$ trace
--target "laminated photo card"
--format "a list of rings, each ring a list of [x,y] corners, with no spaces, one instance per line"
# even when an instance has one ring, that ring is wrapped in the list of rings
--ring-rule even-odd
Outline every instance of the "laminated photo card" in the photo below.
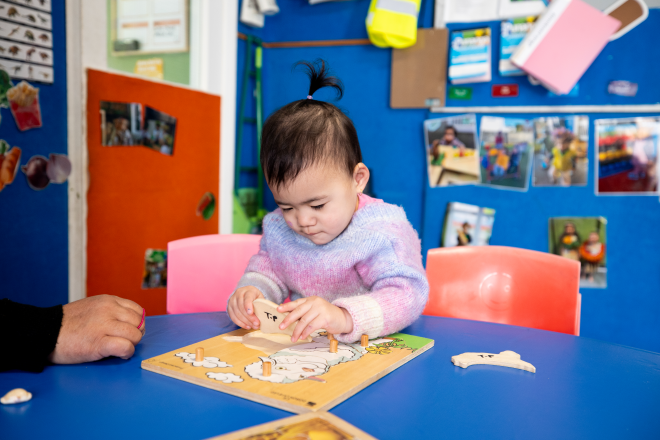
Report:
[[[534,128],[533,186],[583,186],[587,184],[588,166],[589,121],[587,116],[572,116],[558,117],[539,117],[533,120]]]
[[[658,171],[659,166],[658,155],[658,136],[660,132],[660,125],[658,118],[646,117],[637,117],[621,119],[603,119],[595,120],[596,188],[596,195],[658,195]]]
[[[447,207],[441,240],[440,247],[469,246],[479,246],[488,245],[492,232],[495,214],[495,210],[487,208],[455,202],[449,202]]]
[[[479,182],[480,176],[477,135],[476,114],[467,114],[442,118],[437,118],[424,121],[424,127],[429,180],[430,187],[437,187],[475,183]]]
[[[452,84],[457,84],[483,82],[487,82],[491,81],[491,31],[489,27],[476,29],[457,31],[451,33],[448,77]]]
[[[534,140],[534,135],[532,121],[523,119],[486,116],[482,116],[480,126],[480,153],[481,185],[498,188],[527,191],[532,163],[531,157]]]
[[[602,217],[561,217],[549,219],[549,252],[581,263],[580,276],[580,287],[595,288],[607,288],[607,256],[606,219]]]
[[[512,63],[511,64],[510,58],[524,38],[531,29],[537,17],[532,16],[520,18],[510,19],[502,21],[501,26],[500,49],[499,72],[501,76],[514,76],[525,75],[526,73]]]

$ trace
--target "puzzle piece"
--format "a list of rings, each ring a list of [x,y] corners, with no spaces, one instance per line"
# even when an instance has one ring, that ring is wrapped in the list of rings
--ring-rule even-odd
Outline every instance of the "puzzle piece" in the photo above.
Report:
[[[454,365],[464,368],[473,365],[481,364],[488,365],[493,365],[519,369],[529,371],[535,374],[536,370],[532,364],[521,360],[521,355],[509,350],[498,353],[500,354],[480,353],[475,353],[469,352],[454,356],[451,359]]]
[[[260,322],[260,330],[264,333],[276,333],[292,335],[294,329],[298,321],[296,321],[290,325],[284,330],[280,330],[279,326],[284,319],[289,313],[281,313],[277,311],[278,305],[273,302],[260,297],[259,299],[254,300],[253,305],[255,310],[255,314]]]

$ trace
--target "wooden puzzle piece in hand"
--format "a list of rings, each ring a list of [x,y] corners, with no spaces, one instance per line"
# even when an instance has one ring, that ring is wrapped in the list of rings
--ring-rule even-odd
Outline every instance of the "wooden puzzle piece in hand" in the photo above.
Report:
[[[253,305],[256,315],[260,322],[260,330],[265,334],[276,333],[292,335],[294,329],[298,321],[292,322],[286,329],[282,330],[278,327],[284,319],[289,313],[282,313],[277,311],[278,305],[273,302],[263,298],[254,300]]]
[[[464,368],[473,365],[479,364],[501,366],[529,371],[535,374],[536,370],[532,364],[521,360],[521,355],[509,350],[498,353],[500,354],[480,353],[475,353],[469,352],[454,356],[451,359],[454,365]]]

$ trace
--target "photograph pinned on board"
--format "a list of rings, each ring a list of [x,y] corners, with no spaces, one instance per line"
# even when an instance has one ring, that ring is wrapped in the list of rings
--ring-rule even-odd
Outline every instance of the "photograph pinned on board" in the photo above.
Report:
[[[145,105],[145,112],[144,135],[142,141],[142,145],[166,155],[172,155],[173,153],[176,127],[177,119],[172,116],[154,109]]]
[[[41,111],[39,101],[39,89],[35,88],[25,81],[22,81],[14,87],[9,88],[6,92],[6,96],[10,106],[11,112],[14,117],[16,123],[19,130],[24,131],[33,128],[38,128],[42,126]]]
[[[559,217],[549,219],[549,252],[581,263],[580,276],[580,287],[591,288],[607,288],[606,228],[607,222],[604,217]]]
[[[605,119],[595,120],[596,146],[596,195],[658,195],[658,170],[659,166],[658,153],[658,137],[660,130],[660,124],[657,118],[647,117],[637,117],[621,119]]]
[[[481,185],[498,188],[527,191],[532,162],[531,158],[534,136],[532,121],[523,119],[486,116],[482,116],[480,127],[480,145]]]
[[[587,116],[574,116],[558,117],[539,117],[533,120],[534,129],[533,186],[583,186],[587,184],[588,168],[588,135],[589,121]]]
[[[479,183],[479,165],[476,118],[475,114],[468,114],[443,118],[431,119],[424,121],[424,126],[428,167],[429,184],[432,188],[453,185],[459,185],[475,183]]]
[[[167,286],[167,252],[168,251],[148,248],[145,253],[145,263],[142,284],[142,289],[162,288]]]
[[[455,202],[449,202],[447,207],[440,245],[442,247],[469,246],[479,246],[488,245],[492,232],[495,214],[495,210],[493,209]]]
[[[102,135],[101,144],[104,146],[137,146],[141,145],[142,135],[142,109],[140,104],[136,103],[129,103],[101,101],[100,105],[101,121],[101,131]]]
[[[198,203],[196,211],[196,216],[202,217],[205,220],[209,220],[213,215],[215,211],[216,204],[216,200],[212,192],[206,192],[202,197]]]
[[[12,183],[14,180],[19,168],[21,155],[22,150],[18,147],[12,147],[4,140],[0,139],[0,191],[4,190],[4,187]]]

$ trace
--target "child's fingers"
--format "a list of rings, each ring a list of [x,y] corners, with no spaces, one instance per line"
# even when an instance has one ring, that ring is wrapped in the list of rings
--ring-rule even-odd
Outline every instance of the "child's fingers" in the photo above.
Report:
[[[310,310],[311,306],[310,302],[303,302],[286,316],[282,322],[279,327],[282,330],[286,329],[290,325],[299,319]]]
[[[295,342],[302,337],[301,336],[304,332],[309,324],[317,318],[319,314],[318,310],[314,309],[311,309],[300,318],[292,334],[292,342]]]
[[[237,325],[242,328],[246,329],[250,329],[249,323],[245,321],[240,315],[236,313],[234,308],[228,308],[227,312],[228,312],[229,315],[231,320]]]
[[[280,305],[277,310],[280,312],[290,312],[294,310],[297,307],[306,302],[308,298],[301,298],[294,301]]]
[[[304,339],[310,336],[312,332],[325,327],[325,321],[322,316],[319,315],[311,321],[304,329],[300,337]]]
[[[253,328],[257,328],[261,325],[259,319],[255,316],[253,302],[256,298],[256,294],[246,294],[243,299],[243,306],[241,311],[246,319],[252,323]]]

